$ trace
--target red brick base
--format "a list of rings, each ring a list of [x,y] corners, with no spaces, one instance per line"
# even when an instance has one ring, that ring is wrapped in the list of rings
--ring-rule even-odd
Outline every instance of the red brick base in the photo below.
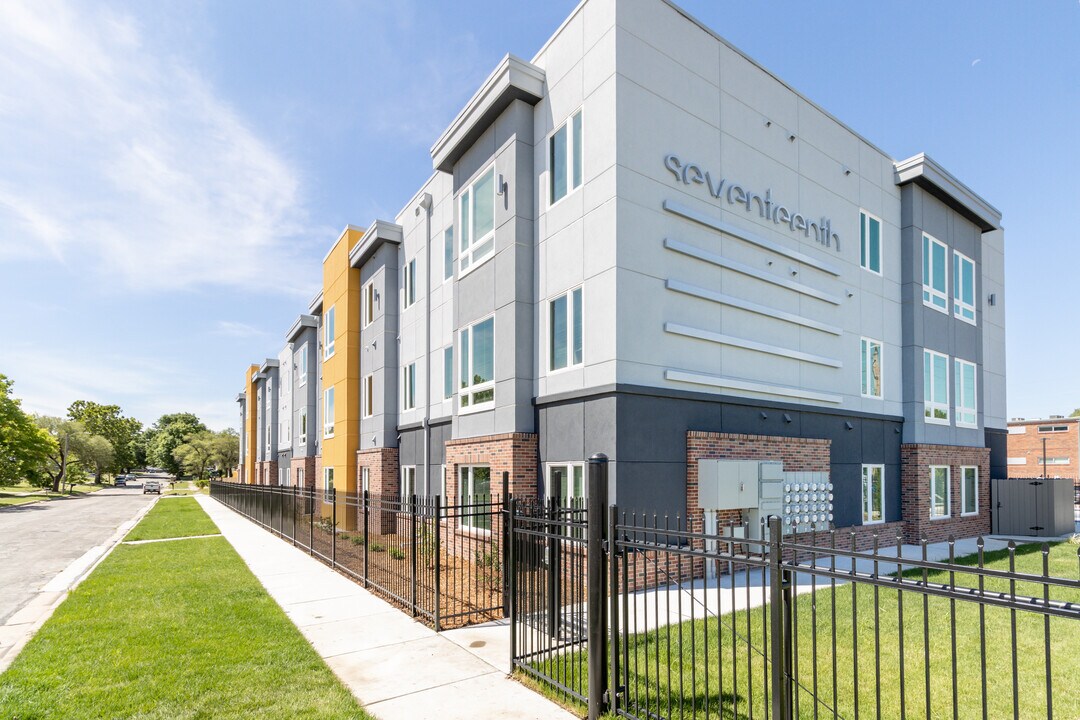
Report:
[[[484,465],[490,467],[491,491],[492,496],[501,495],[502,472],[509,472],[509,490],[516,498],[536,500],[539,482],[538,435],[531,433],[507,433],[507,434],[460,439],[448,441],[445,446],[446,488],[446,498],[456,498],[458,491],[458,467],[473,465]]]
[[[315,459],[314,455],[305,457],[295,457],[291,459],[290,466],[290,482],[294,485],[310,488],[315,486],[317,472]],[[298,470],[302,469],[304,475],[302,483],[298,477]]]
[[[917,544],[924,534],[928,542],[941,542],[952,536],[959,538],[987,534],[991,531],[990,516],[990,479],[989,462],[990,452],[988,448],[924,444],[906,444],[901,446],[901,491],[902,517],[906,522],[906,542]],[[930,519],[930,466],[943,465],[950,467],[950,513],[948,518]],[[978,466],[978,514],[961,517],[961,466]]]
[[[399,465],[399,448],[377,448],[357,451],[357,470],[356,487],[358,491],[363,491],[362,474],[364,468],[368,468],[369,478],[369,484],[368,491],[373,495],[397,495],[400,490]]]

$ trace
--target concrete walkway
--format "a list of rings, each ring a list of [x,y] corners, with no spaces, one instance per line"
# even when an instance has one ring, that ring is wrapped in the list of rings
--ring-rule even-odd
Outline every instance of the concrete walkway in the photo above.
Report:
[[[461,630],[438,634],[291,545],[205,495],[194,496],[248,566],[326,662],[372,715],[385,720],[428,718],[474,720],[478,718],[514,720],[550,719],[570,720],[576,717],[528,688],[508,678],[509,634],[506,626]]]

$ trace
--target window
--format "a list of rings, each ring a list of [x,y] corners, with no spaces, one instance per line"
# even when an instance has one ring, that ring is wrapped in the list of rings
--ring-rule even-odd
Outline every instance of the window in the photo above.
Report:
[[[402,466],[400,473],[400,479],[399,494],[402,499],[410,498],[415,493],[415,466]]]
[[[885,521],[884,510],[884,465],[862,465],[862,519],[863,525],[881,523]]]
[[[1010,426],[1008,429],[1008,434],[1026,434],[1027,426]]]
[[[1066,465],[1070,464],[1070,457],[1047,457],[1045,460],[1045,465]],[[1038,458],[1038,464],[1043,464],[1043,459],[1040,455]]]
[[[408,308],[416,302],[416,260],[414,259],[407,264],[403,270],[403,308]]]
[[[490,468],[486,466],[461,466],[459,470],[458,492],[460,505],[465,505],[490,502]],[[478,530],[490,530],[491,524],[490,514],[486,512],[480,512],[473,514],[467,512],[458,514],[461,518],[461,527]]]
[[[265,428],[265,432],[266,452],[269,454],[272,450],[272,427],[268,420]]]
[[[550,203],[555,203],[580,186],[582,181],[582,114],[580,109],[572,118],[557,129],[549,140],[550,196]]]
[[[373,375],[369,374],[364,379],[362,390],[363,394],[363,417],[367,418],[373,416],[374,404],[374,394]]]
[[[960,467],[961,475],[961,515],[974,515],[978,513],[978,468],[973,466]]]
[[[440,486],[439,497],[445,500],[446,496],[446,465],[442,464],[440,467]]]
[[[1039,433],[1047,433],[1068,432],[1068,425],[1041,425],[1037,427]]]
[[[331,501],[334,484],[334,468],[323,468],[323,498],[324,502],[329,502]]]
[[[453,386],[453,347],[449,346],[444,349],[444,399],[448,399],[452,398],[454,389]]]
[[[932,466],[929,468],[930,474],[930,518],[941,518],[950,516],[950,466]]]
[[[289,468],[279,468],[279,476],[278,481],[279,485],[284,486],[290,486]]]
[[[307,407],[301,407],[299,410],[299,445],[306,445],[307,441]]]
[[[416,407],[415,389],[416,379],[416,368],[415,363],[412,363],[402,369],[402,406],[403,410],[410,410]]]
[[[977,428],[976,366],[972,363],[955,358],[954,362],[955,406],[956,410],[955,418],[957,426]]]
[[[299,354],[299,359],[296,365],[298,372],[298,385],[302,387],[306,385],[308,370],[308,344],[304,343],[301,347]]]
[[[462,390],[460,400],[462,408],[470,408],[494,402],[494,376],[493,372],[494,350],[494,318],[489,318],[461,331],[460,384]]]
[[[370,492],[370,468],[366,466],[361,466],[361,491],[365,493]]]
[[[299,467],[296,471],[296,483],[298,487],[304,488],[304,483],[305,471],[303,467]]]
[[[362,292],[363,308],[363,327],[367,327],[374,321],[375,315],[375,294],[374,281],[367,283]]]
[[[584,507],[583,502],[587,495],[584,474],[584,463],[556,463],[548,466],[547,479],[547,495],[552,498],[558,498],[560,507]]]
[[[1007,457],[1007,465],[1026,465],[1028,460],[1024,457]]]
[[[453,227],[451,226],[444,231],[444,252],[443,256],[444,262],[444,281],[452,278],[454,273],[453,252],[453,246],[454,238]]]
[[[334,421],[335,417],[334,412],[335,388],[331,387],[325,391],[324,414],[324,437],[328,438],[334,436]]]
[[[972,324],[976,324],[975,305],[975,291],[974,262],[965,256],[954,251],[953,256],[953,312],[955,317]]]
[[[881,266],[881,219],[861,210],[860,214],[861,226],[861,250],[860,261],[861,267],[879,275],[882,273]]]
[[[332,306],[324,315],[324,358],[330,358],[334,353],[335,331],[335,307]]]
[[[582,289],[578,288],[568,293],[560,296],[551,301],[549,307],[549,366],[552,371],[582,364]]]
[[[947,312],[947,292],[946,263],[947,249],[944,244],[924,233],[923,238],[923,303],[942,312]]]
[[[861,394],[866,397],[881,398],[882,394],[881,380],[882,376],[882,343],[868,338],[861,338]]]
[[[494,247],[495,172],[493,165],[485,172],[468,188],[460,195],[460,219],[461,229],[459,263],[462,274],[492,254]]]
[[[924,419],[930,423],[949,424],[948,383],[948,356],[924,349]]]

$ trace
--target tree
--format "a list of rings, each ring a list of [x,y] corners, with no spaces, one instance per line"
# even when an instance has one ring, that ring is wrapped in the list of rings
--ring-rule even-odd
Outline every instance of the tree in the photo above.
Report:
[[[93,472],[95,482],[100,483],[104,472],[115,464],[115,454],[113,446],[105,437],[98,435],[90,435],[78,452],[79,459],[84,467]]]
[[[88,433],[103,437],[112,445],[114,458],[105,469],[115,471],[126,471],[138,465],[138,451],[142,433],[142,423],[133,418],[123,417],[119,405],[105,405],[85,400],[79,400],[72,403],[68,410],[68,418],[80,422]]]
[[[175,461],[185,473],[192,475],[201,480],[205,478],[208,469],[213,462],[218,451],[218,439],[216,434],[209,431],[199,431],[188,438],[187,442],[177,446],[173,452]]]
[[[12,381],[0,373],[0,486],[12,485],[24,480],[39,486],[43,480],[43,470],[56,449],[56,441],[44,430],[36,425],[33,419],[22,410],[20,400],[11,396]]]
[[[1080,417],[1080,408],[1077,408],[1071,413],[1069,417]]]
[[[51,486],[52,492],[59,492],[61,483],[66,479],[68,463],[72,460],[72,456],[83,444],[88,437],[80,423],[55,417],[35,415],[34,419],[38,426],[48,433],[54,440],[54,445],[43,468],[43,474],[37,478],[39,486]]]
[[[231,428],[229,428],[216,434],[216,444],[215,461],[217,468],[224,474],[236,467],[239,461],[239,435],[237,431]]]
[[[181,467],[173,452],[197,433],[209,430],[193,413],[175,413],[163,415],[149,431],[150,437],[147,446],[147,460],[154,465],[165,469],[174,475],[180,473]]]

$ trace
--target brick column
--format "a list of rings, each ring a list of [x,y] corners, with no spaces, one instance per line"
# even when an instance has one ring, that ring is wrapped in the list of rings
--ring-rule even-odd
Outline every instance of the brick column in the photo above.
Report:
[[[902,518],[907,524],[905,539],[907,543],[918,543],[925,532],[928,542],[941,542],[951,536],[959,538],[988,534],[991,530],[990,517],[990,448],[925,444],[903,444],[901,448],[901,476]],[[950,470],[950,512],[947,518],[930,519],[930,466],[948,466]],[[962,516],[961,471],[962,466],[978,466],[978,513],[970,516]]]

